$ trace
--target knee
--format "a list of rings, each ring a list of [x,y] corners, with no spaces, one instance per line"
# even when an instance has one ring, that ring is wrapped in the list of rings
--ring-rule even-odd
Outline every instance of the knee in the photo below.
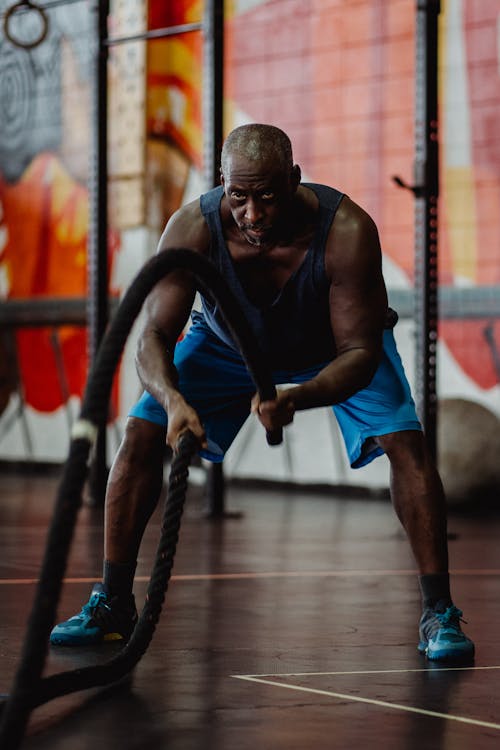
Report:
[[[119,450],[119,454],[120,458],[130,463],[139,464],[146,462],[145,465],[150,464],[152,459],[159,458],[163,458],[166,448],[165,440],[166,432],[165,428],[156,424],[140,419],[133,417],[129,417],[127,421],[123,438]]]
[[[432,460],[422,431],[414,430],[407,430],[405,431],[391,433],[377,438],[377,441],[384,451],[392,465],[396,465],[401,464],[407,467],[414,466],[412,467],[423,469],[432,464]]]

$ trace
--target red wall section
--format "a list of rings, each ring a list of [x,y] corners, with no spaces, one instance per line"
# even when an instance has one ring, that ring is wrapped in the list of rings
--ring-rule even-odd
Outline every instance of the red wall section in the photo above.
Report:
[[[411,276],[413,265],[413,202],[411,196],[398,190],[391,181],[392,174],[399,174],[411,181],[413,165],[414,12],[408,0],[351,2],[348,13],[344,2],[278,0],[263,3],[233,18],[227,23],[226,76],[228,98],[252,120],[276,123],[292,137],[296,159],[309,179],[331,184],[348,193],[371,213],[379,225],[385,251]]]
[[[482,284],[498,284],[500,279],[499,244],[500,168],[500,78],[498,40],[498,20],[500,13],[500,2],[496,0],[483,0],[474,2],[467,0],[464,4],[464,19],[466,35],[472,138],[472,157],[474,168],[475,206],[477,221],[478,266],[476,272],[476,282]]]

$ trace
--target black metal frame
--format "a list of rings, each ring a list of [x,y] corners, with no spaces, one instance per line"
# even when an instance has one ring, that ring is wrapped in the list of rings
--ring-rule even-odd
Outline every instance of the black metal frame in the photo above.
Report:
[[[205,141],[204,158],[207,187],[213,187],[218,178],[223,131],[223,35],[224,5],[223,0],[206,0],[203,24],[190,24],[149,31],[143,34],[114,39],[108,37],[109,0],[95,0],[97,38],[94,95],[94,110],[93,125],[95,150],[92,173],[89,188],[91,196],[91,215],[89,231],[89,291],[88,310],[90,363],[93,363],[109,319],[108,298],[108,251],[107,247],[108,225],[108,155],[107,124],[108,94],[107,68],[109,47],[132,41],[154,39],[201,30],[204,38],[205,94]],[[91,503],[99,505],[103,503],[107,478],[106,443],[106,430],[102,427],[95,448],[89,486]]]
[[[223,81],[224,33],[224,0],[205,0],[204,23],[203,33],[204,37],[204,118],[205,122],[204,145],[204,172],[206,188],[211,189],[220,183],[220,155],[223,137]]]
[[[90,364],[93,365],[109,319],[108,286],[108,184],[108,134],[107,129],[108,107],[107,75],[108,63],[108,30],[109,0],[97,0],[94,6],[96,28],[95,61],[95,74],[93,80],[93,143],[92,166],[89,182],[90,206],[88,249],[88,308],[87,312],[88,326],[89,356]],[[89,499],[92,504],[103,505],[107,476],[106,445],[106,426],[101,426],[95,443],[89,482]]]
[[[438,86],[438,19],[440,11],[440,0],[416,0],[416,46],[415,137],[414,185],[409,185],[397,175],[392,178],[399,187],[411,190],[415,197],[415,278],[414,315],[416,326],[416,403],[431,454],[437,461],[437,391],[436,386],[437,364],[437,344],[439,315],[438,302],[438,201],[439,197]]]
[[[440,0],[417,0],[416,55],[415,186],[415,318],[417,334],[416,359],[416,401],[428,444],[433,456],[437,459],[437,406],[436,369],[438,325],[438,211],[439,185],[438,102],[438,18],[440,11]]]
[[[204,176],[206,188],[211,189],[220,183],[220,155],[223,137],[223,54],[224,0],[205,0],[204,19],[204,102],[204,117],[206,125],[204,136]],[[211,463],[207,471],[207,478],[205,494],[207,516],[211,518],[222,518],[226,515],[225,508],[225,483],[223,463]]]

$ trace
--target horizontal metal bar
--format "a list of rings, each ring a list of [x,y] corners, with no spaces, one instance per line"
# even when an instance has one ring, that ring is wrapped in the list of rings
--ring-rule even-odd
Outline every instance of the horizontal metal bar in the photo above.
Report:
[[[88,0],[53,0],[53,2],[45,3],[46,4],[39,3],[35,3],[36,7],[35,10],[45,11],[49,11],[54,8],[67,5],[71,5],[77,3],[84,3]],[[29,6],[21,6],[17,9],[16,14],[28,13],[33,12],[33,8]],[[0,16],[0,20],[3,20],[9,9],[5,9],[5,10]]]
[[[50,298],[17,299],[7,300],[0,302],[0,327],[34,327],[72,325],[87,326],[87,298]],[[482,286],[466,288],[444,286],[439,288],[438,296],[440,317],[448,319],[465,319],[500,318],[500,286]],[[414,291],[388,288],[389,303],[398,313],[401,318],[412,318],[414,314],[414,306],[415,300]],[[117,297],[111,297],[109,301],[110,308],[113,312],[119,303]]]
[[[500,318],[500,286],[482,286],[462,288],[442,286],[438,290],[438,307],[440,319],[467,319]],[[415,294],[413,290],[401,290],[388,288],[389,304],[396,310],[401,318],[413,318],[415,311]]]
[[[113,46],[134,41],[146,41],[159,38],[164,38],[185,33],[202,30],[203,26],[201,22],[196,23],[186,24],[151,30],[134,35],[118,38],[110,38],[105,41],[105,46]]]
[[[44,297],[37,299],[13,299],[0,302],[0,327],[33,327],[71,325],[87,326],[87,299],[83,297]],[[462,288],[443,286],[438,289],[439,317],[449,319],[500,318],[500,286],[482,286]],[[398,313],[401,319],[414,317],[415,297],[413,289],[389,289],[389,303]],[[110,309],[115,310],[118,304],[117,297],[109,297]]]
[[[9,300],[0,302],[0,328],[5,327],[19,328],[72,325],[85,327],[88,321],[87,298],[41,298],[37,299]],[[110,309],[116,309],[118,302],[118,298],[109,298]]]

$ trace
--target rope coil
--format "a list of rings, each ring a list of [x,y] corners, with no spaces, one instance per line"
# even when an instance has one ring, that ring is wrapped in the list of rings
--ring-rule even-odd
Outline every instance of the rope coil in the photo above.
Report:
[[[171,466],[160,539],[145,604],[135,629],[127,645],[107,663],[41,678],[48,649],[49,635],[54,623],[73,533],[87,475],[87,463],[92,442],[99,428],[104,426],[114,375],[131,328],[153,286],[165,275],[175,269],[184,268],[192,273],[201,292],[211,294],[217,301],[225,321],[238,346],[262,400],[273,399],[276,392],[253,333],[230,287],[210,261],[192,250],[180,248],[159,253],[148,261],[127,290],[104,337],[88,379],[79,418],[76,423],[58,491],[54,514],[47,539],[44,559],[24,642],[20,665],[10,695],[1,706],[3,715],[0,730],[0,746],[13,750],[20,746],[31,710],[56,697],[87,688],[106,685],[121,679],[137,664],[149,645],[159,618],[172,569],[187,488],[189,462],[199,446],[192,432],[184,433],[179,440]],[[281,443],[281,431],[267,437],[271,444]]]

